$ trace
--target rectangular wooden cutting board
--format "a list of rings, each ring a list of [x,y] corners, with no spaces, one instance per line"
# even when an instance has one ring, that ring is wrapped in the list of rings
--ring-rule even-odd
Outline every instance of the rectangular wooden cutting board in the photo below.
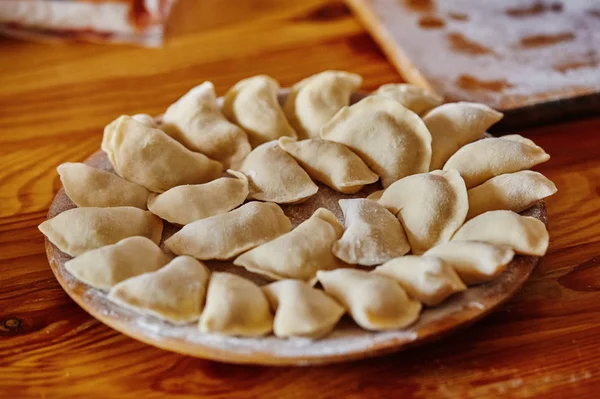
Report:
[[[505,124],[525,125],[594,113],[600,114],[600,2],[596,0],[442,0],[346,0],[363,22],[391,61],[408,81],[433,90],[448,101],[469,101],[482,102],[507,113]]]

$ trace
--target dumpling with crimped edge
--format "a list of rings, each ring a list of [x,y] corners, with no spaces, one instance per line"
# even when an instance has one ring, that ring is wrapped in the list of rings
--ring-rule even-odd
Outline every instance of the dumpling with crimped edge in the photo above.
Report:
[[[128,181],[106,171],[92,167],[82,163],[65,163],[58,166],[57,170],[59,174],[65,192],[72,202],[79,207],[109,207],[130,206],[142,209],[147,209],[146,203],[150,192],[145,188],[137,184]]]
[[[158,128],[158,125],[155,118],[148,114],[140,113],[141,114],[136,114],[132,116],[132,119],[136,120],[136,121],[141,123],[148,127],[154,128]]]
[[[541,147],[530,145],[525,142],[498,138],[486,138],[466,145],[457,151],[444,165],[444,170],[456,169],[460,173],[469,189],[483,183],[494,176],[528,169],[536,165],[547,161],[551,158]]]
[[[441,105],[428,112],[423,119],[432,137],[432,153],[430,170],[441,169],[451,156],[463,146],[481,138],[488,128],[503,118],[503,114],[491,108],[484,104],[468,102],[455,102]]]
[[[252,272],[264,275],[277,280],[290,278],[308,281],[313,281],[318,270],[329,270],[344,266],[344,264],[334,256],[331,250],[333,243],[341,237],[344,229],[340,222],[336,218],[330,210],[320,208],[315,211],[311,217],[303,222],[290,232],[257,247],[241,255],[234,260],[234,265],[241,266]]]
[[[120,282],[143,273],[156,271],[169,262],[168,256],[162,252],[155,242],[145,237],[136,236],[126,238],[116,243],[91,250],[65,263],[66,270],[78,279],[95,288],[107,291]]]
[[[335,256],[347,263],[369,266],[381,264],[389,260],[406,254],[410,249],[405,232],[399,221],[394,215],[381,205],[374,201],[366,199],[343,199],[338,201],[344,215],[346,229],[341,238],[333,244],[332,250]]]
[[[486,212],[494,210],[510,210],[518,213],[528,209],[538,201],[556,193],[557,189],[553,182],[540,173],[528,170],[500,175],[492,178],[480,185],[472,188],[468,190],[469,206],[469,211],[467,216],[467,220]]]
[[[241,128],[226,119],[217,103],[214,87],[211,82],[205,82],[192,89],[168,108],[163,116],[160,128],[192,151],[200,152],[209,157],[223,163],[226,168],[238,168],[241,163],[251,150],[247,135]]]
[[[464,223],[468,210],[468,201],[467,192],[464,182],[456,170],[449,171],[437,171],[409,176],[397,181],[385,190],[380,198],[379,203],[397,215],[406,232],[413,255],[421,254],[430,248],[441,243],[449,241],[458,228]]]
[[[277,337],[295,337],[318,338],[328,334],[335,326],[345,312],[344,308],[321,290],[313,288],[307,283],[297,280],[288,279],[277,281],[261,288],[271,303],[271,307],[275,313],[273,332]]]
[[[387,187],[395,181],[409,175],[428,171],[431,158],[431,136],[425,125],[419,116],[393,100],[382,96],[370,96],[349,107],[343,107],[322,129],[321,134],[322,138],[344,144],[361,157],[371,169],[381,177],[383,186]]]
[[[191,257],[181,256],[175,258],[162,268],[132,277],[113,286],[108,294],[108,298],[116,302],[175,324],[191,323],[199,319],[204,303],[207,285],[210,273],[205,265]]]
[[[246,199],[249,193],[247,176],[237,171],[227,170],[234,178],[223,177],[204,184],[196,185],[184,185],[175,187],[160,194],[152,194],[148,200],[148,207],[151,212],[172,223],[185,225],[198,220],[225,213],[241,205]]]
[[[273,328],[273,318],[268,300],[260,288],[249,280],[233,274],[222,272],[213,272],[208,287],[205,306],[199,321],[199,330],[203,333],[214,333],[224,335],[251,337],[267,335]]]
[[[499,138],[506,140],[517,142],[535,147],[540,148],[533,140],[529,139],[518,134],[508,134],[510,135],[506,135],[498,137]]]
[[[152,192],[163,192],[175,186],[186,184],[198,184],[208,182],[220,176],[223,168],[222,164],[209,158],[202,154],[191,151],[159,129],[150,128],[128,116],[122,116],[105,127],[102,146],[115,170],[122,177],[143,186]]]
[[[365,185],[376,182],[379,178],[377,174],[373,173],[359,157],[343,144],[318,138],[299,141],[285,137],[279,139],[279,146],[294,158],[300,165],[313,179],[321,182],[339,192],[346,194],[352,194],[361,190]]]
[[[360,86],[362,82],[362,77],[356,74],[342,71],[327,70],[306,78],[292,86],[284,106],[285,114],[301,139],[312,138],[318,138],[322,127],[343,107],[349,105],[351,96]]]
[[[249,178],[249,194],[248,198],[279,203],[299,203],[317,193],[318,187],[292,156],[279,147],[277,140],[257,146],[248,156],[239,170]]]
[[[246,132],[253,148],[261,144],[286,136],[296,138],[297,134],[289,123],[278,101],[279,83],[274,79],[265,75],[258,75],[240,81],[225,94],[222,110],[226,117],[231,121],[242,127]]]
[[[373,94],[388,97],[400,103],[405,107],[419,115],[422,115],[433,108],[443,104],[443,99],[439,96],[416,85],[403,83],[399,84],[393,83],[391,84],[385,84],[379,87]]]
[[[155,243],[159,243],[162,235],[163,224],[161,219],[150,212],[133,207],[112,207],[108,208],[86,207],[69,209],[42,223],[37,228],[57,247],[63,252],[72,256],[78,256],[89,250],[116,243],[125,238],[135,236],[141,236],[149,238]]]
[[[510,247],[517,253],[527,255],[542,256],[546,253],[549,242],[549,235],[544,223],[534,217],[522,216],[512,211],[498,210],[484,213],[466,222],[453,236],[452,241],[481,241],[497,245],[504,245]]]
[[[373,272],[390,278],[397,282],[408,294],[412,298],[428,306],[437,306],[447,298],[456,293],[466,290],[466,287],[452,267],[440,259],[432,256],[419,256],[412,255],[395,258],[376,268]]]
[[[393,280],[384,276],[360,270],[350,269],[339,269],[331,271],[318,271],[317,277],[327,293],[343,305],[358,325],[364,329],[376,331],[405,328],[414,323],[419,317],[422,307],[421,303],[410,299],[405,291]]]
[[[225,260],[232,258],[239,254],[275,238],[290,231],[292,227],[290,220],[285,216],[281,208],[276,203],[266,203],[253,201],[229,212],[196,221],[186,225],[179,231],[165,241],[165,245],[174,253],[178,255],[189,255],[202,260],[208,260],[212,259]]]
[[[430,256],[438,258],[451,266],[465,284],[470,285],[484,283],[493,280],[503,272],[514,257],[514,252],[510,247],[502,245],[496,245],[478,241],[452,241],[434,247],[425,253],[425,256]]]
[[[366,198],[370,200],[377,201],[379,201],[385,191],[385,190],[381,189],[383,190],[377,190],[369,194]]]

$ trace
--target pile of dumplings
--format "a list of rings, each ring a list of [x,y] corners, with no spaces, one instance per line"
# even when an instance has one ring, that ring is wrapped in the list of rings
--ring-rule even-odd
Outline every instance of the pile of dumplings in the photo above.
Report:
[[[282,105],[278,101],[279,83],[264,74],[240,81],[219,100],[210,81],[197,86],[171,105],[160,119],[145,115],[121,116],[105,127],[102,147],[114,169],[114,174],[79,163],[65,163],[58,168],[65,192],[76,206],[42,223],[38,228],[63,252],[73,257],[63,265],[76,279],[105,292],[115,302],[175,324],[198,323],[200,332],[239,336],[322,337],[331,331],[346,312],[363,329],[375,331],[404,328],[416,322],[424,307],[434,307],[471,285],[486,283],[501,274],[516,254],[544,256],[550,239],[543,222],[518,214],[557,190],[552,182],[530,168],[550,159],[543,149],[519,134],[492,139],[485,131],[502,118],[502,114],[482,104],[464,102],[448,103],[418,87],[406,84],[387,84],[352,105],[350,97],[360,89],[362,77],[343,71],[324,71],[294,84]],[[279,205],[302,203],[320,190],[315,181],[349,197],[338,201],[344,217],[343,223],[329,210],[321,207],[295,228]],[[211,272],[202,261],[223,260],[274,281],[262,287],[234,273]],[[160,246],[164,221],[183,227],[164,241],[165,253]]]

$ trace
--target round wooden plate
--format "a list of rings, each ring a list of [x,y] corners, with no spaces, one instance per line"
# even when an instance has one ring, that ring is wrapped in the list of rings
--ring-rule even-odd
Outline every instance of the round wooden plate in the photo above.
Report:
[[[466,291],[450,298],[436,308],[425,308],[418,322],[404,330],[373,332],[361,329],[345,316],[330,335],[318,340],[298,339],[282,339],[271,335],[263,338],[241,338],[199,333],[196,324],[176,326],[156,318],[116,304],[108,300],[105,293],[80,282],[66,271],[63,264],[71,258],[46,239],[46,251],[51,268],[59,283],[72,299],[95,318],[118,331],[135,339],[160,348],[193,356],[226,362],[271,365],[305,365],[333,363],[365,358],[394,352],[437,339],[451,332],[468,325],[488,314],[514,295],[527,279],[538,261],[538,257],[516,256],[505,272],[492,282],[470,288]],[[281,206],[295,226],[307,218],[319,207],[324,207],[332,211],[339,219],[343,220],[337,199],[352,197],[364,197],[377,187],[369,187],[361,193],[349,196],[340,194],[324,186],[319,186],[319,192],[303,204]],[[244,276],[262,285],[270,281],[229,262],[210,261],[206,263],[211,270],[227,271]],[[61,188],[54,199],[48,214],[48,219],[75,206]],[[115,173],[104,152],[98,151],[84,162],[89,165]],[[522,214],[535,217],[547,224],[545,203],[541,201]],[[163,241],[177,231],[177,227],[164,222]]]

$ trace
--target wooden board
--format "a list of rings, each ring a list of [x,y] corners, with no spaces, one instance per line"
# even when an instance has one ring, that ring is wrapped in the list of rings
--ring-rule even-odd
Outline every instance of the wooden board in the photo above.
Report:
[[[452,297],[440,306],[424,310],[419,320],[415,325],[403,330],[382,332],[371,332],[361,329],[347,318],[338,325],[333,333],[319,340],[283,339],[272,336],[261,338],[239,338],[199,333],[197,325],[175,326],[151,316],[146,316],[109,301],[104,293],[90,287],[74,278],[64,269],[64,263],[71,258],[46,239],[46,249],[49,262],[58,281],[71,298],[98,320],[131,337],[158,347],[188,355],[235,363],[246,363],[272,365],[305,365],[334,363],[375,356],[398,351],[439,338],[457,329],[468,325],[488,314],[511,297],[524,283],[538,261],[539,257],[517,256],[502,275],[490,283],[472,287],[460,294]],[[306,202],[296,205],[287,205],[282,207],[294,226],[307,219],[318,207],[327,207],[340,219],[344,220],[336,200],[349,197],[321,185],[318,193]],[[224,270],[249,278],[260,285],[270,281],[229,262],[206,262],[211,270]],[[50,218],[75,206],[61,188],[51,205],[48,216]],[[115,173],[105,153],[99,150],[85,163]],[[546,211],[543,201],[523,213],[533,216],[547,223]],[[164,241],[179,229],[165,222],[161,246],[165,251]],[[363,192],[351,197],[365,197],[367,193]]]
[[[600,112],[600,5],[594,0],[576,0],[572,1],[540,0],[485,1],[474,0],[347,0],[392,62],[407,80],[436,92],[449,101],[469,101],[482,102],[508,113],[500,128],[513,127]]]
[[[186,89],[211,79],[221,94],[239,79],[260,73],[270,74],[285,87],[322,69],[343,69],[363,75],[366,90],[401,80],[360,23],[340,0],[236,0],[236,7],[219,0],[179,0],[174,10],[165,48],[155,50],[91,45],[51,46],[0,39],[0,261],[0,396],[23,399],[55,398],[190,399],[276,399],[493,398],[596,399],[600,386],[600,330],[597,323],[600,307],[600,118],[519,131],[552,154],[551,160],[535,168],[556,183],[559,193],[546,200],[549,219],[550,249],[519,292],[508,303],[469,328],[422,347],[363,361],[317,367],[263,367],[230,365],[164,351],[125,336],[88,315],[62,289],[48,265],[43,237],[36,227],[46,218],[48,208],[61,185],[55,167],[63,162],[84,160],[99,148],[102,129],[117,113],[161,113]]]

